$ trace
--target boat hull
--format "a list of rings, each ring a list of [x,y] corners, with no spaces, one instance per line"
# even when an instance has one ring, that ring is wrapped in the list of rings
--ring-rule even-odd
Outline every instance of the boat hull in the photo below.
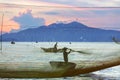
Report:
[[[47,66],[46,64],[44,65],[40,63],[34,63],[36,62],[32,63],[31,62],[25,63],[0,63],[0,77],[5,78],[49,78],[64,77],[73,76],[81,74],[83,74],[91,72],[100,70],[111,67],[115,66],[120,65],[120,58],[115,58],[115,59],[103,61],[88,61],[74,62],[76,63],[71,62],[67,65],[64,64],[64,62],[53,62],[55,61],[50,62]],[[58,66],[59,65],[61,66]]]

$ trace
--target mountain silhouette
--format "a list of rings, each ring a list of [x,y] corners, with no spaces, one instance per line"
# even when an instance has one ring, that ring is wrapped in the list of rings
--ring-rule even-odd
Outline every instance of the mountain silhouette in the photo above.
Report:
[[[96,28],[92,28],[85,25],[81,23],[77,22],[73,21],[75,22],[68,23],[64,24],[66,23],[57,23],[59,24],[55,23],[47,26],[41,26],[37,28],[31,28],[24,30],[14,33],[7,33],[2,35],[3,39],[3,41],[18,41],[25,42],[38,41],[43,42],[41,41],[47,42],[51,41],[52,42],[60,42],[58,41],[63,42],[111,42],[112,40],[113,35],[115,37],[120,37],[120,31],[111,30],[107,30]]]

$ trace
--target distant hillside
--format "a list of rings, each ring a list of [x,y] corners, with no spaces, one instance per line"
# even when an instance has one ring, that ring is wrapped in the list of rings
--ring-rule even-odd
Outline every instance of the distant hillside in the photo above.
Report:
[[[11,40],[18,41],[56,41],[54,42],[58,41],[63,42],[61,41],[65,42],[69,41],[70,42],[111,42],[112,40],[113,35],[115,37],[120,37],[120,31],[109,30],[105,30],[96,28],[92,28],[80,23],[76,22],[70,22],[72,23],[65,24],[61,23],[57,24],[55,23],[48,26],[41,26],[37,28],[31,28],[15,33],[9,33],[3,34],[3,41],[13,41]]]

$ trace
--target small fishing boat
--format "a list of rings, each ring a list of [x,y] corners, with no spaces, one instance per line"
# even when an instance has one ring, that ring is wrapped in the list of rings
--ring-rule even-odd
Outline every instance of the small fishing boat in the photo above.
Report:
[[[120,40],[119,42],[114,36],[112,39],[116,44],[120,44]]]
[[[15,42],[13,41],[11,41],[11,44],[15,44]]]
[[[55,53],[63,51],[61,50],[63,49],[58,49],[57,47],[57,43],[53,46],[55,47],[49,48],[45,48],[41,47],[41,48],[44,52],[48,52]]]
[[[49,48],[42,48],[41,46],[41,49],[45,52],[49,52],[54,53],[61,52],[63,50],[61,49]]]

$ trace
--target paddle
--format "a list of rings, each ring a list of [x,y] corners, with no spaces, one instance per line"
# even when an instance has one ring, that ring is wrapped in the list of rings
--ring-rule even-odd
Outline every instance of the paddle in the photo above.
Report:
[[[70,50],[73,52],[77,52],[81,54],[90,54],[92,53],[88,53],[83,51],[76,51],[72,49]]]

